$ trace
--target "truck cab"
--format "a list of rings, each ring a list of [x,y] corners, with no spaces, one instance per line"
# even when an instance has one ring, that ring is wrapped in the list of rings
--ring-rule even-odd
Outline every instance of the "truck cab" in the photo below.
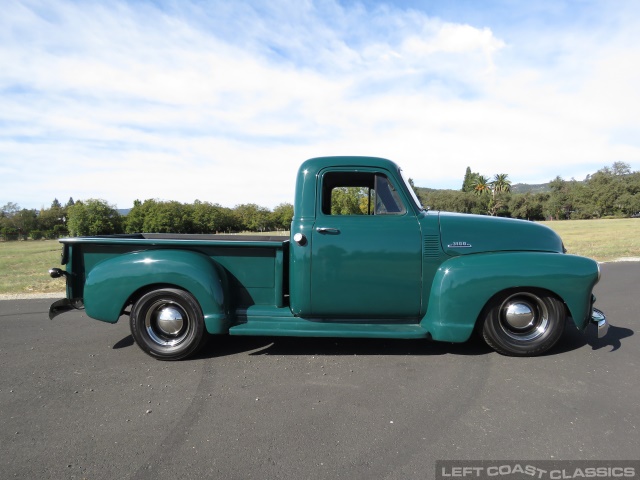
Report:
[[[427,215],[420,205],[412,190],[406,186],[398,166],[391,162],[373,158],[329,159],[311,159],[302,165],[298,179],[296,208],[292,225],[291,262],[291,310],[299,316],[371,318],[418,319],[422,314],[423,272],[423,230],[431,229],[431,236],[437,236],[437,221],[423,221]],[[356,190],[363,204],[352,208],[341,204],[335,199],[348,189]]]

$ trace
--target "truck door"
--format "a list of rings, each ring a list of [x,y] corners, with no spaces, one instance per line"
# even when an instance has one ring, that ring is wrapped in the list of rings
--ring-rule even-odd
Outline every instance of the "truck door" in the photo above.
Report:
[[[421,308],[422,256],[420,226],[402,191],[397,189],[392,176],[385,172],[360,168],[356,171],[336,168],[320,172],[315,225],[312,230],[311,253],[311,308],[313,316],[349,318],[418,318]]]

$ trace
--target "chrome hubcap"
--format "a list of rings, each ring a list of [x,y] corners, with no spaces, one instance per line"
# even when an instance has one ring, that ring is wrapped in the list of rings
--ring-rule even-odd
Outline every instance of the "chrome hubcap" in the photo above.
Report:
[[[500,326],[503,332],[508,336],[513,339],[521,341],[530,341],[538,338],[546,333],[550,325],[548,308],[541,298],[534,294],[530,293],[519,293],[510,296],[503,302],[500,308]]]
[[[173,307],[168,306],[160,310],[157,319],[157,324],[160,331],[168,335],[177,335],[182,328],[184,322],[180,311]]]
[[[524,303],[513,303],[508,305],[505,312],[505,320],[513,329],[525,329],[531,326],[535,319],[534,313],[528,304]]]
[[[158,345],[166,347],[172,347],[181,343],[187,336],[189,332],[189,316],[181,306],[172,300],[162,299],[155,302],[147,311],[145,319],[145,328],[150,339]]]

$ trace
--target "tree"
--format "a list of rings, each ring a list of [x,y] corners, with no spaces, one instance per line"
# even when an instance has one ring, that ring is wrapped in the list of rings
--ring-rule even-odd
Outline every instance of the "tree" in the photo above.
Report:
[[[38,229],[38,211],[31,209],[20,209],[19,205],[13,202],[9,202],[0,208],[0,227],[3,231],[3,237],[6,239],[26,239],[31,231]]]
[[[566,181],[559,176],[558,176],[549,183],[551,190],[549,200],[547,203],[547,212],[550,217],[557,220],[569,218],[570,214],[573,209],[571,198],[569,194],[569,187]]]
[[[627,216],[630,216],[640,212],[640,195],[636,194],[631,194],[627,192],[620,196],[617,200],[617,207],[621,212]]]
[[[208,233],[229,232],[237,229],[236,224],[236,220],[231,209],[222,206],[218,204],[212,204],[208,202],[203,202],[196,200],[193,206],[192,213],[193,229],[194,233]]]
[[[542,193],[534,193],[528,192],[524,194],[515,194],[511,196],[508,207],[512,217],[515,218],[530,220],[544,220],[544,205],[548,198],[548,194]]]
[[[2,216],[7,218],[11,218],[17,213],[21,210],[18,204],[11,202],[9,202],[0,208],[0,212]]]
[[[470,167],[467,167],[464,178],[461,191],[466,192],[473,192],[476,181],[476,178],[480,175],[471,171]]]
[[[280,230],[289,230],[291,225],[292,218],[294,213],[293,205],[289,203],[282,203],[275,207],[271,215],[272,223],[275,229]]]
[[[618,176],[630,175],[632,173],[630,164],[623,162],[619,161],[613,163],[611,168],[613,175]]]
[[[193,229],[192,213],[193,209],[192,205],[182,203],[175,201],[157,201],[153,200],[144,202],[147,208],[144,215],[143,231],[151,233],[191,233]]]
[[[574,219],[590,219],[599,215],[597,212],[598,208],[595,206],[592,189],[584,182],[578,182],[572,179],[571,181],[565,183],[564,187],[565,191],[564,194],[567,198],[566,202],[570,207],[569,218]]]
[[[473,191],[474,191],[476,195],[487,195],[492,192],[491,183],[487,177],[481,175],[477,175],[474,179],[473,187]]]
[[[270,221],[271,219],[270,212],[267,208],[259,206],[255,204],[241,204],[234,207],[234,212],[239,221],[240,228],[243,230],[259,232],[267,231],[272,229]]]
[[[430,209],[465,213],[470,213],[471,209],[465,200],[470,199],[475,202],[475,197],[476,196],[456,190],[434,190],[422,189],[420,192],[420,201]]]
[[[16,227],[21,238],[26,239],[29,234],[32,230],[36,230],[38,225],[38,218],[37,211],[32,209],[22,209],[17,213],[13,216],[12,220],[15,227]]]
[[[88,236],[112,234],[122,233],[122,219],[115,207],[100,199],[89,199],[83,202],[79,201],[68,208],[68,226],[71,236]]]
[[[495,217],[508,203],[508,198],[506,198],[504,194],[508,194],[511,190],[511,182],[508,178],[508,174],[496,174],[493,179],[489,184],[491,189],[492,197],[489,207],[490,214]]]
[[[66,220],[66,212],[64,208],[57,199],[54,199],[49,209],[41,209],[38,216],[39,229],[43,231],[45,236],[51,237],[55,236],[51,233],[45,233],[48,232],[53,232],[57,225],[64,227]]]
[[[15,215],[20,211],[20,207],[15,203],[9,202],[0,208],[0,231],[4,240],[13,240],[18,238],[18,231],[13,220]]]
[[[496,174],[492,182],[491,181],[492,190],[495,192],[511,192],[511,182],[508,178],[508,174],[502,174]]]
[[[335,187],[331,193],[331,215],[362,215],[368,213],[368,193],[367,189],[359,187]]]
[[[153,200],[145,200],[144,203],[137,199],[136,199],[132,208],[126,217],[125,222],[125,233],[144,233],[144,222],[147,211],[149,207],[148,202],[153,202]]]

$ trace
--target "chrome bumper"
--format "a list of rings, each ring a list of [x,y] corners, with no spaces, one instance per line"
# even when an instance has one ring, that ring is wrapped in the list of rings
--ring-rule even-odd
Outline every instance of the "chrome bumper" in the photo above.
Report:
[[[604,313],[596,308],[592,308],[591,322],[597,325],[598,338],[601,338],[605,336],[609,329],[609,324]]]

